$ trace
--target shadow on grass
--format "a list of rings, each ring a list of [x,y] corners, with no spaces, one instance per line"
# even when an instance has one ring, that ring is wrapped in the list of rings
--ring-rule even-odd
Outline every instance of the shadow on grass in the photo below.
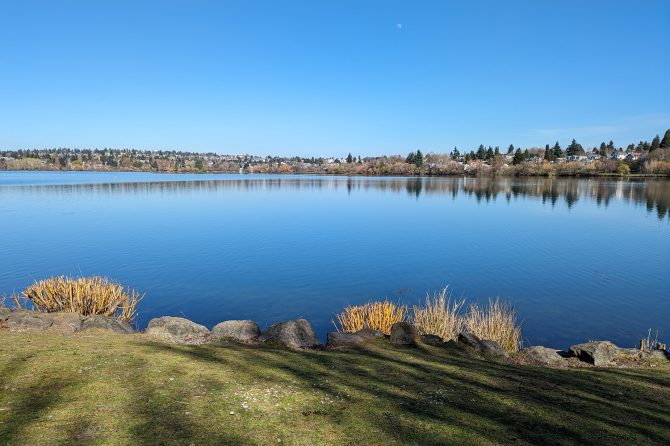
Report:
[[[276,443],[271,427],[280,425],[290,433],[306,432],[303,444],[527,444],[670,444],[670,375],[630,369],[551,369],[519,366],[486,360],[443,347],[396,347],[383,340],[345,350],[328,351],[292,351],[274,347],[223,343],[219,345],[189,346],[165,344],[141,336],[98,341],[95,348],[86,351],[86,360],[97,354],[111,365],[100,366],[108,376],[80,376],[73,367],[66,372],[47,367],[13,399],[11,413],[0,417],[0,444],[18,443],[36,423],[40,423],[51,408],[71,404],[73,400],[83,405],[89,397],[80,388],[92,379],[106,392],[114,392],[116,383],[128,397],[109,405],[123,414],[128,425],[117,442],[141,445],[168,444],[216,444],[247,445]],[[232,394],[241,384],[262,388],[276,385],[299,389],[305,395],[329,395],[334,402],[331,406],[318,405],[318,397],[300,400],[290,413],[254,414],[255,420],[231,417],[217,401],[220,396]],[[108,424],[101,428],[96,417],[116,417],[116,413],[95,414],[90,405],[85,407],[60,429],[65,444],[107,443],[115,434]],[[0,383],[14,382],[26,375],[31,356],[18,350],[0,368]],[[66,349],[78,352],[77,338],[68,338]],[[324,428],[323,437],[310,436],[310,429]],[[60,342],[54,341],[53,350],[60,354]],[[254,426],[268,438],[249,430]]]
[[[444,348],[405,348],[374,345],[336,352],[298,352],[272,348],[229,344],[224,347],[167,345],[148,341],[146,347],[184,355],[192,360],[232,367],[239,372],[268,380],[268,370],[281,372],[282,376],[272,375],[273,380],[295,381],[307,388],[314,388],[333,395],[344,395],[351,405],[362,404],[369,409],[355,412],[387,436],[405,443],[428,444],[451,444],[486,441],[506,443],[516,441],[541,444],[597,444],[633,441],[637,444],[670,444],[670,377],[650,376],[639,371],[614,369],[555,369],[523,367],[489,361]],[[425,429],[426,422],[433,427],[450,425],[451,429]]]

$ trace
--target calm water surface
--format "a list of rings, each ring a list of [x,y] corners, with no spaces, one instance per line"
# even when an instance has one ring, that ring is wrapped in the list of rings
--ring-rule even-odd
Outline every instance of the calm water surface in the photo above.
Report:
[[[347,305],[385,298],[410,304],[423,300],[427,291],[449,285],[453,295],[476,303],[498,295],[514,302],[523,321],[526,342],[563,348],[586,339],[607,338],[625,346],[632,346],[651,328],[670,338],[670,181],[666,180],[411,178],[372,178],[224,175],[170,175],[119,173],[2,172],[0,180],[0,293],[18,292],[34,280],[54,275],[105,275],[147,293],[139,309],[139,326],[144,327],[150,318],[161,315],[181,315],[210,327],[225,319],[254,319],[263,327],[277,321],[300,317],[309,319],[323,339],[335,312]]]

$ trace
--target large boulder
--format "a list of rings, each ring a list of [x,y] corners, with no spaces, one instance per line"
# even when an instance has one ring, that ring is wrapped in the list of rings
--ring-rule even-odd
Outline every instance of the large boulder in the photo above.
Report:
[[[302,348],[316,348],[321,346],[321,345],[312,327],[306,319],[297,319],[273,324],[259,336],[259,341],[274,343],[295,349]]]
[[[340,332],[334,332],[328,333],[326,347],[329,348],[335,348],[353,345],[360,344],[378,337],[383,337],[383,333],[375,330],[367,329],[363,329],[354,333]]]
[[[560,350],[553,349],[542,346],[531,346],[520,351],[521,355],[534,363],[549,366],[555,366],[565,362],[565,352],[561,352]]]
[[[588,341],[588,342],[571,346],[569,351],[569,355],[577,358],[582,361],[598,366],[604,366],[611,365],[616,358],[623,356],[628,356],[628,354],[625,350],[618,347],[610,341]]]
[[[404,322],[397,322],[392,325],[390,332],[390,339],[391,343],[398,345],[417,345],[420,340],[419,334],[414,326],[408,323]]]
[[[209,336],[210,332],[205,326],[198,324],[184,318],[164,316],[150,320],[145,333],[150,336],[162,339],[172,343],[183,344],[200,344],[206,342]]]
[[[24,331],[41,331],[50,328],[53,322],[47,313],[40,313],[24,310],[15,310],[4,314],[0,321],[0,326],[11,330]],[[43,316],[47,314],[47,318]]]
[[[444,340],[439,336],[431,334],[423,334],[425,335],[421,335],[421,342],[428,345],[435,346],[443,346],[444,344]]]
[[[229,320],[220,323],[214,326],[211,332],[212,337],[233,339],[234,340],[247,343],[256,341],[261,334],[259,326],[253,320]]]
[[[72,333],[92,328],[96,328],[119,333],[130,333],[135,332],[129,324],[125,323],[114,317],[109,317],[102,315],[95,315],[83,316],[77,313],[71,312],[58,312],[50,313],[20,309],[16,310],[11,310],[3,309],[4,311],[0,312],[0,326],[8,329],[20,331],[37,331],[50,330],[68,333]]]
[[[510,355],[508,353],[497,341],[491,340],[481,340],[480,347],[481,352],[487,355],[496,356],[506,358]]]
[[[466,332],[461,332],[457,338],[457,342],[460,346],[464,347],[469,348],[476,351],[481,351],[481,341],[478,336],[472,333]]]
[[[81,330],[98,329],[122,334],[129,333],[133,333],[136,331],[128,323],[124,322],[117,318],[113,317],[108,317],[101,315],[91,315],[83,318],[81,322]]]
[[[508,352],[496,341],[492,340],[482,340],[474,334],[469,332],[461,332],[458,336],[456,341],[451,341],[447,343],[450,347],[454,346],[462,350],[484,354],[490,356],[495,356],[505,358],[509,356]]]

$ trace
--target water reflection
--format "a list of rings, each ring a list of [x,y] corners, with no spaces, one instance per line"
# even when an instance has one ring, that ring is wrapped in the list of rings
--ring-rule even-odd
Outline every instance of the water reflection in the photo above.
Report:
[[[219,191],[241,192],[255,190],[345,190],[349,194],[365,191],[373,191],[404,194],[416,199],[432,195],[449,195],[455,198],[460,195],[473,197],[477,202],[488,202],[493,200],[538,199],[553,206],[562,201],[571,209],[581,200],[594,202],[598,205],[608,206],[612,201],[620,201],[643,206],[649,214],[655,212],[660,220],[670,217],[670,181],[662,179],[626,180],[598,179],[530,178],[392,178],[284,176],[280,177],[224,176],[213,179],[210,175],[207,179],[182,181],[172,178],[166,181],[116,182],[85,184],[30,185],[0,186],[0,194],[21,192],[27,194],[53,192],[64,196],[95,193],[103,195],[122,194],[127,195],[193,193]]]

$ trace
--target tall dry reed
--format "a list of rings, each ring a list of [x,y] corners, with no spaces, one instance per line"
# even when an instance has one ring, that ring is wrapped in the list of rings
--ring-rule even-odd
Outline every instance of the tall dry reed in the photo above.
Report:
[[[390,334],[390,330],[392,325],[397,322],[407,321],[408,311],[407,307],[385,300],[380,302],[372,302],[362,305],[348,306],[340,313],[336,315],[337,322],[332,321],[338,331],[349,332],[355,332],[365,328],[378,330],[385,334]]]
[[[452,302],[446,286],[442,290],[434,292],[432,298],[427,292],[425,305],[414,305],[412,308],[412,322],[421,334],[430,334],[440,336],[444,341],[456,339],[459,333],[464,330],[464,321],[461,311],[464,304],[464,299]]]
[[[497,299],[489,299],[488,306],[481,308],[477,305],[471,305],[469,311],[464,318],[464,326],[467,331],[476,335],[481,339],[493,340],[498,342],[507,351],[514,352],[520,349],[522,342],[520,324],[517,323],[515,310],[512,304],[496,298]]]
[[[144,297],[132,289],[126,289],[120,284],[103,277],[85,277],[75,278],[60,276],[37,281],[26,289],[20,294],[31,302],[35,310],[45,312],[74,312],[84,315],[95,315],[114,316],[129,323],[136,315],[136,309],[138,302]]]

